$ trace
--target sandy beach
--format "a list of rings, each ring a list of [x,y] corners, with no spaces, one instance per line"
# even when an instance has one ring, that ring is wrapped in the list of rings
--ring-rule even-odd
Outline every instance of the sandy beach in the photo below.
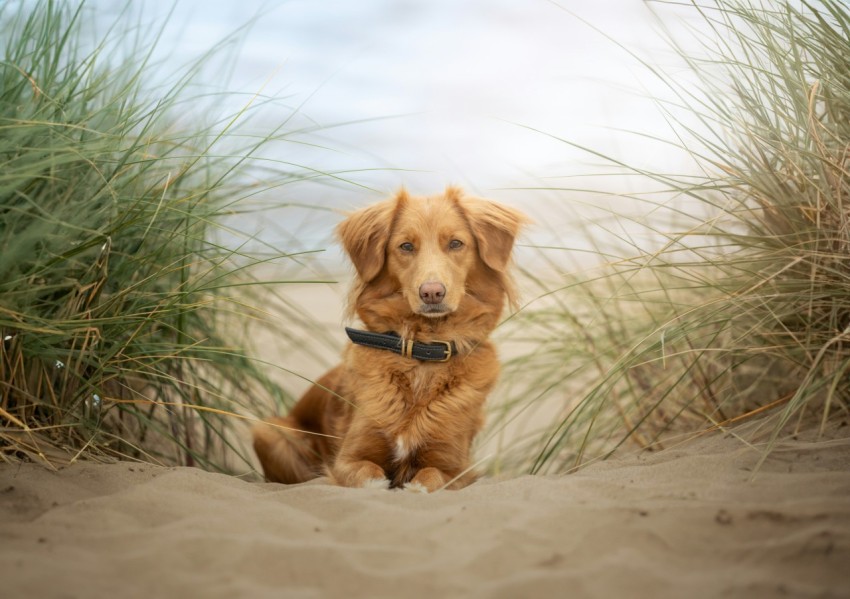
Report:
[[[322,480],[295,486],[251,482],[189,468],[166,468],[127,462],[108,464],[80,463],[55,471],[30,463],[0,464],[0,575],[4,597],[386,597],[402,595],[412,597],[849,597],[850,591],[850,445],[840,421],[818,440],[812,432],[783,439],[753,480],[759,441],[750,447],[736,434],[716,433],[661,452],[620,457],[565,476],[482,480],[465,490],[424,495],[407,492],[337,488]]]

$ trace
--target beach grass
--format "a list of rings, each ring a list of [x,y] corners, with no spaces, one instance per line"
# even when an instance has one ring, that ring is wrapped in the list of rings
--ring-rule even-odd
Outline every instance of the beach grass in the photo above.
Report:
[[[248,97],[236,115],[215,111],[222,98],[195,83],[196,76],[215,53],[228,52],[240,30],[195,63],[179,68],[152,59],[161,29],[142,26],[130,3],[110,27],[96,20],[85,4],[42,2],[5,3],[0,9],[0,162],[0,438],[0,456],[25,456],[51,465],[56,456],[117,457],[241,472],[251,469],[243,435],[233,434],[234,427],[292,399],[271,375],[276,366],[254,359],[246,332],[253,321],[284,338],[299,327],[311,327],[277,294],[281,284],[320,279],[297,266],[299,258],[235,228],[233,216],[258,206],[248,203],[258,191],[314,176],[260,158],[263,145],[286,135],[281,129],[258,136],[242,127],[255,106],[271,100],[260,95]],[[275,264],[269,272],[294,272],[292,280],[267,280],[259,269]]]
[[[704,431],[719,429],[754,414],[771,413],[772,438],[761,450],[768,453],[780,436],[803,419],[816,418],[823,427],[832,416],[847,417],[850,398],[850,11],[844,2],[745,2],[718,0],[689,7],[703,20],[700,51],[679,47],[672,27],[669,39],[689,71],[670,76],[648,62],[641,63],[661,79],[672,94],[657,103],[674,131],[669,140],[698,167],[689,173],[652,172],[608,157],[616,172],[652,181],[656,192],[622,198],[646,207],[644,217],[609,212],[605,217],[586,225],[586,235],[605,263],[591,270],[572,270],[550,258],[559,283],[526,272],[526,284],[538,297],[506,323],[502,334],[529,349],[506,365],[508,400],[493,413],[491,438],[525,420],[524,435],[501,449],[491,467],[494,471],[567,472],[626,447],[661,448]],[[546,186],[546,193],[600,192]],[[533,413],[548,415],[534,423]]]

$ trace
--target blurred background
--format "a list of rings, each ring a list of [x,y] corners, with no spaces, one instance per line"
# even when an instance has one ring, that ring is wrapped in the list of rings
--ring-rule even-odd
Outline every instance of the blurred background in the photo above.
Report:
[[[693,9],[685,12],[670,4],[628,0],[576,1],[512,0],[428,1],[365,0],[354,3],[340,0],[274,2],[206,0],[133,3],[131,8],[105,0],[87,3],[104,23],[138,20],[157,32],[166,23],[152,57],[167,86],[172,76],[217,47],[218,56],[206,62],[196,83],[200,100],[186,112],[188,118],[220,119],[245,111],[239,118],[254,135],[286,134],[262,150],[271,167],[299,172],[301,178],[253,198],[263,206],[262,216],[243,217],[236,226],[278,247],[311,249],[327,246],[338,213],[321,210],[292,210],[293,204],[332,210],[353,208],[378,200],[403,185],[416,194],[438,193],[448,184],[459,184],[472,193],[513,204],[529,212],[539,224],[525,240],[532,245],[566,247],[576,221],[600,216],[594,209],[616,200],[618,214],[632,210],[630,200],[613,196],[648,191],[649,182],[626,174],[595,153],[628,163],[635,168],[680,173],[691,169],[687,152],[656,140],[672,134],[660,105],[670,96],[666,84],[652,73],[655,66],[675,73],[681,60],[664,39],[671,30],[687,43],[696,27],[706,27]],[[272,205],[287,206],[286,213],[268,212]]]

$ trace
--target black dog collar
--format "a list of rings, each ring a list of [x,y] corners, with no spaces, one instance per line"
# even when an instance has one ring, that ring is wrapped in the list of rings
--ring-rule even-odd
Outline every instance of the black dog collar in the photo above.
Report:
[[[423,361],[429,361],[446,362],[453,356],[457,354],[457,348],[454,342],[444,341],[428,343],[406,340],[394,333],[377,333],[345,327],[345,331],[353,343],[373,348],[387,350],[406,357]]]

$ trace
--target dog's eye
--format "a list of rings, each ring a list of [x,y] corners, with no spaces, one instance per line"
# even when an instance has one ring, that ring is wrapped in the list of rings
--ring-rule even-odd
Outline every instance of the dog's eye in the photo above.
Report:
[[[450,242],[449,247],[451,249],[457,249],[461,248],[464,244],[461,240],[455,239]]]
[[[413,252],[415,248],[413,244],[409,242],[404,242],[406,243],[402,243],[399,247],[402,251],[407,252]]]

